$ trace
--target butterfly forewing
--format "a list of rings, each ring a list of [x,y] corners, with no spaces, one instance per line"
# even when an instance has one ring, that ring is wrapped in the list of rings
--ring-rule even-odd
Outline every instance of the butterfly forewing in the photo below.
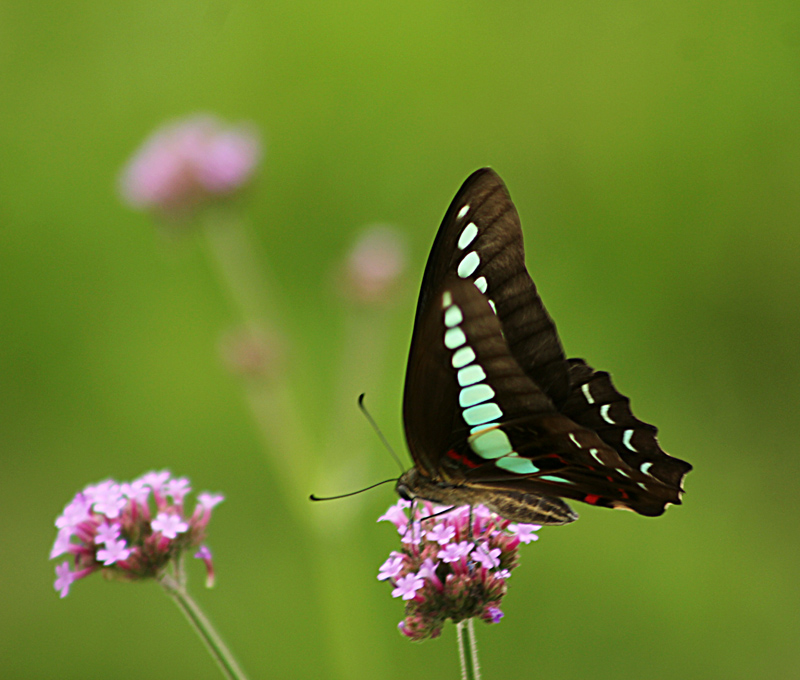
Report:
[[[471,282],[492,301],[512,353],[531,379],[559,406],[569,395],[569,379],[564,353],[553,322],[547,312],[525,267],[522,231],[518,214],[505,185],[493,170],[486,168],[475,172],[466,180],[447,211],[434,242],[423,277],[415,325],[427,310],[435,293],[441,291],[445,277],[452,274]]]

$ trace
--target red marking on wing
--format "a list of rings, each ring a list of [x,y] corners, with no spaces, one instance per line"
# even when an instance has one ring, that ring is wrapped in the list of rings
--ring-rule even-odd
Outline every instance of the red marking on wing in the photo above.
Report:
[[[593,494],[589,494],[584,497],[584,502],[591,504],[596,504],[601,497],[598,495]]]
[[[446,455],[452,459],[465,465],[471,468],[476,468],[481,466],[477,463],[472,462],[466,455],[461,455],[452,449],[447,451]]]

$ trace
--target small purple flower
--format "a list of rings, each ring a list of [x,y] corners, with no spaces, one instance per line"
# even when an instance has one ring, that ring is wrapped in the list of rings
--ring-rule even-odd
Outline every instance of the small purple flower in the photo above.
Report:
[[[400,575],[403,570],[405,559],[401,554],[394,553],[379,569],[378,580],[382,580],[393,579]]]
[[[504,614],[499,608],[493,606],[489,606],[486,611],[486,615],[491,623],[497,623],[503,618]]]
[[[75,569],[67,561],[58,566],[55,588],[65,597],[72,583],[96,571],[125,580],[157,578],[184,550],[201,546],[212,509],[223,497],[203,493],[194,514],[189,520],[184,517],[182,501],[188,489],[188,480],[181,478],[173,479],[168,471],[148,473],[133,482],[119,484],[112,479],[88,486],[71,501],[56,521],[59,530],[50,554],[52,559],[66,553],[71,554]],[[213,568],[210,551],[203,545],[195,555],[206,563],[207,583],[213,582]],[[150,502],[151,489],[153,501],[158,511],[154,520]]]
[[[437,573],[439,562],[434,562],[431,557],[425,559],[421,566],[419,568],[417,574],[420,578],[423,578],[431,582],[437,590],[441,591],[444,586]]]
[[[213,508],[224,500],[224,496],[221,494],[212,494],[207,492],[203,492],[197,496],[198,505],[202,507],[205,511],[210,512]]]
[[[95,538],[95,544],[99,544],[108,543],[115,540],[119,537],[121,529],[119,525],[115,524],[109,524],[108,520],[104,520],[97,528],[97,534]]]
[[[191,491],[191,487],[189,485],[189,480],[184,477],[181,478],[173,479],[166,484],[165,495],[170,496],[177,505],[181,505],[185,496]]]
[[[455,536],[456,530],[454,526],[441,523],[435,526],[432,530],[426,532],[426,538],[429,540],[434,541],[441,545],[445,545]]]
[[[54,584],[55,590],[60,591],[60,597],[63,598],[67,596],[70,587],[74,579],[74,575],[71,571],[68,562],[63,562],[55,567],[57,578]]]
[[[73,534],[73,529],[70,527],[64,527],[58,531],[56,540],[50,553],[50,560],[63,554],[69,550],[71,543],[71,538]]]
[[[203,115],[189,118],[162,127],[149,138],[124,168],[120,182],[122,195],[131,206],[140,209],[151,209],[173,216],[187,213],[204,203],[229,196],[249,182],[261,157],[261,143],[250,125],[226,126],[213,116]]]
[[[538,535],[533,532],[540,530],[541,525],[535,524],[525,524],[521,523],[519,524],[510,524],[508,528],[511,532],[511,533],[516,535],[520,542],[528,544],[539,539]]]
[[[55,526],[60,529],[74,527],[90,518],[91,514],[91,502],[84,494],[79,493],[65,508],[62,514],[56,519]]]
[[[206,588],[213,588],[215,581],[215,574],[212,561],[212,555],[210,549],[203,544],[198,551],[194,554],[194,558],[201,559],[205,564],[207,573],[206,580]]]
[[[392,522],[399,531],[403,533],[409,521],[404,510],[411,506],[411,502],[400,499],[397,503],[389,508],[386,513],[380,516],[377,521],[387,521]]]
[[[119,516],[127,501],[121,492],[120,485],[109,479],[94,486],[88,487],[85,491],[86,495],[92,503],[92,510],[98,514],[102,514],[110,519],[114,519]]]
[[[402,597],[403,600],[408,600],[413,599],[416,595],[417,590],[423,587],[425,583],[424,579],[420,578],[415,574],[409,574],[396,580],[396,586],[392,593],[393,597]]]
[[[171,475],[167,470],[157,472],[153,471],[142,476],[141,483],[148,486],[156,493],[161,494]],[[130,484],[133,486],[140,480],[137,480]]]
[[[139,504],[145,504],[152,489],[141,479],[137,479],[130,483],[122,483],[120,486],[121,493],[128,498]]]
[[[126,540],[112,540],[105,542],[105,547],[97,550],[97,560],[108,566],[120,561],[127,559],[131,552],[126,546]]]
[[[401,536],[401,542],[405,544],[416,545],[421,544],[423,531],[420,522],[415,521],[405,528],[405,530],[400,532]]]
[[[188,523],[184,521],[178,515],[161,512],[157,516],[151,523],[153,530],[160,533],[165,537],[169,539],[175,539],[179,533],[187,531],[189,527]]]
[[[457,544],[452,544],[446,545],[443,549],[439,551],[437,555],[443,562],[450,563],[456,562],[468,556],[473,549],[473,544],[467,541],[463,541]]]
[[[500,564],[500,559],[499,559],[501,552],[500,548],[490,549],[487,543],[485,542],[479,545],[472,553],[474,559],[482,564],[485,568],[490,569],[497,568]]]

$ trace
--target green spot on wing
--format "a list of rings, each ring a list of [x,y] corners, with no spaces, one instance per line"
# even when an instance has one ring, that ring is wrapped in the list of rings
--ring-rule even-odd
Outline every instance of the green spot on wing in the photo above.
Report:
[[[444,315],[444,322],[446,327],[451,328],[457,326],[463,321],[463,316],[459,307],[455,305],[452,305],[446,309]]]
[[[469,407],[487,401],[495,396],[494,390],[487,384],[482,383],[463,388],[460,392],[459,397],[459,403],[462,408]]]
[[[469,444],[471,449],[480,457],[486,459],[494,459],[503,457],[513,453],[513,448],[508,437],[502,429],[497,427],[487,431],[485,430],[469,437]]]
[[[486,374],[478,364],[469,366],[458,371],[457,378],[460,386],[464,387],[470,385],[483,381],[486,377]]]
[[[471,363],[476,357],[474,351],[469,347],[463,347],[454,352],[452,359],[452,364],[454,368],[459,369]]]
[[[496,466],[511,472],[518,474],[527,474],[539,472],[539,470],[529,459],[519,457],[516,453],[501,458],[495,462]]]
[[[466,343],[466,337],[460,328],[457,327],[448,329],[445,333],[444,340],[445,346],[449,349],[454,349]]]
[[[464,421],[471,426],[482,424],[501,418],[503,414],[500,408],[494,402],[490,402],[464,409],[463,413]]]

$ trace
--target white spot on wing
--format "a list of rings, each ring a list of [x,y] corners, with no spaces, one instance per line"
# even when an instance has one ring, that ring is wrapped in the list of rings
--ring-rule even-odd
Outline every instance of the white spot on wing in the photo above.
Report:
[[[569,433],[569,437],[576,447],[581,448],[581,445],[573,433]]]
[[[649,474],[648,470],[652,467],[653,463],[651,462],[643,462],[640,467],[640,471],[644,474]]]
[[[460,278],[466,278],[472,275],[475,271],[480,263],[480,258],[476,252],[472,251],[465,256],[458,265],[457,273]]]
[[[463,332],[458,326],[447,330],[444,336],[444,343],[447,348],[452,350],[458,348],[466,343],[466,337]]]
[[[475,287],[476,286],[480,292],[485,294],[488,288],[488,284],[486,278],[482,276],[474,280]]]
[[[590,454],[602,465],[604,465],[603,461],[600,458],[598,454],[598,450],[594,448],[590,449]]]
[[[495,315],[497,314],[495,303],[491,300],[488,300],[488,302],[491,308]]]
[[[478,229],[474,223],[469,223],[462,232],[457,243],[459,249],[463,250],[472,243],[478,234]]]
[[[457,326],[463,322],[463,316],[461,310],[457,305],[451,305],[444,311],[444,323],[446,327],[451,328]]]
[[[469,204],[463,206],[460,210],[457,215],[457,219],[461,219],[466,215],[470,208]]]
[[[582,390],[586,399],[589,404],[593,404],[596,402],[590,392],[589,385],[590,384],[586,383],[581,386]]]
[[[632,446],[631,442],[632,436],[634,432],[632,429],[627,429],[623,434],[623,442],[626,447],[630,450],[634,452],[639,452]]]
[[[610,408],[610,404],[606,404],[600,407],[600,414],[603,419],[608,423],[613,425],[616,424],[614,420],[610,418],[608,413]]]

